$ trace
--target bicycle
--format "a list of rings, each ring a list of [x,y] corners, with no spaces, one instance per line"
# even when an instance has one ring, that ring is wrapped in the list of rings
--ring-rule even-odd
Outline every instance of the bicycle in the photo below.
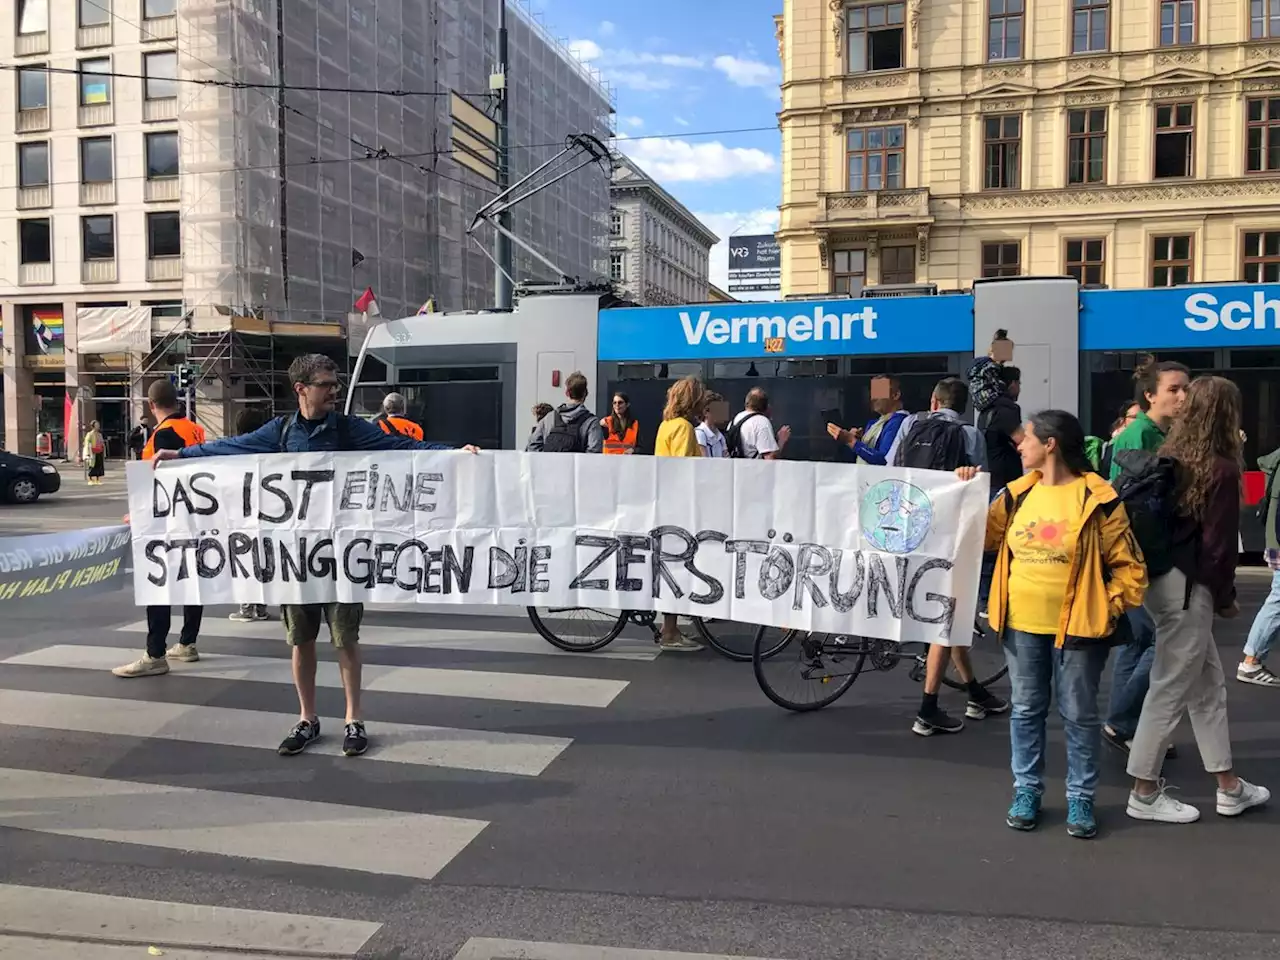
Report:
[[[777,705],[796,712],[807,712],[823,708],[842,697],[868,665],[877,672],[891,672],[905,659],[911,659],[910,678],[916,682],[924,681],[927,645],[919,641],[900,642],[875,638],[791,630],[782,632],[784,640],[781,644],[770,638],[769,631],[779,629],[761,626],[756,631],[756,649],[770,652],[753,658],[753,672],[763,692]],[[985,687],[1006,677],[1008,670],[1002,651],[979,621],[975,620],[970,655],[975,675]],[[783,684],[789,674],[799,676],[805,692],[830,687],[825,693],[809,700],[783,692]],[[946,686],[959,690],[968,689],[964,682],[950,674],[951,662],[942,679]],[[772,660],[789,645],[796,652],[796,659],[784,658],[767,667],[765,661]],[[907,652],[908,647],[926,647],[920,653]],[[999,668],[993,660],[999,656]]]
[[[618,637],[628,624],[649,628],[656,644],[661,636],[657,621],[660,615],[654,611],[614,610],[581,607],[539,608],[529,606],[526,611],[536,632],[555,647],[568,652],[592,652],[602,649]],[[703,641],[720,655],[737,662],[750,662],[757,654],[757,626],[712,618],[691,617],[695,630]],[[767,645],[759,655],[766,660],[785,647],[791,638],[783,636],[771,648]]]

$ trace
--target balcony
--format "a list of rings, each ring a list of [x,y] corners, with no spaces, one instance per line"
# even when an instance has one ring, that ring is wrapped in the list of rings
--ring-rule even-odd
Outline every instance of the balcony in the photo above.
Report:
[[[80,183],[80,204],[84,206],[107,205],[116,203],[115,181],[106,181],[104,182]]]
[[[32,109],[23,109],[18,111],[16,121],[16,132],[21,133],[30,133],[50,130],[50,113],[48,107],[41,107]]]
[[[77,47],[82,49],[109,46],[113,43],[111,23],[109,19],[105,24],[78,27],[77,34]]]
[[[857,225],[879,223],[887,221],[908,224],[931,223],[933,218],[930,212],[930,193],[928,187],[846,193],[819,194],[820,207],[818,222],[829,225]]]
[[[82,283],[114,283],[117,279],[117,262],[113,260],[94,260],[82,262]]]
[[[17,209],[24,210],[46,208],[52,205],[52,193],[50,184],[36,186],[20,187],[17,192]]]
[[[37,33],[19,34],[15,37],[15,56],[29,56],[45,54],[49,51],[49,35],[46,31]]]
[[[147,276],[148,281],[180,281],[182,277],[182,257],[162,257],[148,259]]]
[[[177,98],[166,98],[162,99],[152,99],[144,100],[143,109],[143,120],[147,122],[156,121],[170,121],[176,119],[178,115],[178,103]]]
[[[145,181],[144,190],[144,201],[149,202],[177,202],[180,198],[180,181],[176,176],[162,179],[149,179]]]
[[[18,279],[19,285],[48,285],[54,282],[53,262],[45,262],[43,263],[25,263],[20,265]]]
[[[80,127],[107,126],[114,123],[113,103],[109,102],[101,103],[85,104],[79,105],[78,122]]]
[[[176,15],[146,19],[142,24],[141,39],[144,43],[156,41],[173,40],[177,38],[177,26]]]

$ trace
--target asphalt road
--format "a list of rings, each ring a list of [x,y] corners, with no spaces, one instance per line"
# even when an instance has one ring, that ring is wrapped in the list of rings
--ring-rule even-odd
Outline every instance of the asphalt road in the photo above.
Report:
[[[42,496],[36,503],[23,505],[0,501],[0,537],[43,532],[63,532],[91,526],[119,524],[127,508],[124,461],[112,461],[107,464],[107,473],[101,486],[88,486],[82,467],[52,460],[61,474],[61,486],[57,493]]]
[[[383,741],[359,760],[318,753],[285,760],[273,752],[294,707],[276,624],[235,626],[210,609],[199,664],[179,666],[167,677],[121,682],[102,669],[140,646],[139,611],[118,593],[74,608],[9,616],[0,632],[0,884],[324,918],[354,925],[329,936],[330,955],[369,958],[538,957],[547,960],[624,960],[632,955],[486,943],[479,938],[801,960],[824,958],[1196,958],[1210,954],[1270,960],[1280,953],[1280,926],[1265,905],[1280,876],[1274,857],[1280,807],[1228,822],[1212,815],[1212,791],[1184,725],[1176,739],[1183,751],[1165,770],[1184,798],[1211,812],[1188,828],[1140,824],[1125,818],[1123,758],[1108,752],[1100,800],[1101,836],[1091,843],[1069,839],[1063,823],[1061,731],[1051,732],[1047,823],[1034,834],[1016,834],[1002,824],[1009,793],[1007,722],[975,722],[959,737],[922,739],[908,733],[919,692],[904,671],[864,675],[841,702],[813,715],[789,715],[764,699],[749,667],[705,654],[655,656],[649,643],[620,641],[600,656],[557,655],[518,618],[372,613],[366,628],[369,732]],[[1230,682],[1229,697],[1239,771],[1280,789],[1280,693]],[[1241,575],[1243,618],[1218,624],[1223,662],[1232,666],[1267,580],[1250,571]],[[23,932],[6,953],[17,914],[0,886],[0,957],[108,957],[75,949],[37,954]],[[34,505],[41,513],[119,516],[114,500],[89,506]],[[341,719],[340,690],[320,690],[321,716]],[[112,922],[128,910],[102,906],[62,912]],[[138,924],[136,943],[181,939]],[[260,955],[299,956],[265,934]],[[180,927],[198,939],[196,920]]]

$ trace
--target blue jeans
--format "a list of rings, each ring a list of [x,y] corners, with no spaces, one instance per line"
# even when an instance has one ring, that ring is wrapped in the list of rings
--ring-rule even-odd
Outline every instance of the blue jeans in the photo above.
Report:
[[[1126,612],[1134,639],[1131,643],[1119,648],[1114,668],[1107,723],[1123,740],[1131,740],[1136,732],[1144,701],[1148,690],[1151,667],[1155,651],[1155,623],[1144,607],[1137,607]]]
[[[1254,657],[1261,661],[1265,659],[1280,630],[1280,570],[1273,572],[1273,579],[1270,593],[1259,610],[1251,627],[1244,651],[1245,655]]]
[[[1007,630],[1004,645],[1012,688],[1012,709],[1010,723],[1014,788],[1031,790],[1040,796],[1044,791],[1043,772],[1047,737],[1046,724],[1051,695],[1055,696],[1064,725],[1067,757],[1066,797],[1093,799],[1099,777],[1098,757],[1101,747],[1101,722],[1098,706],[1099,687],[1109,651],[1103,643],[1078,650],[1054,649],[1054,637]]]

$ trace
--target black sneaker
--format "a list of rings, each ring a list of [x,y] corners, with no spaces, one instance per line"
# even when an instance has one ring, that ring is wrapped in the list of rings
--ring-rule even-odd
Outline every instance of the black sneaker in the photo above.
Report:
[[[969,698],[966,705],[966,717],[975,720],[980,720],[990,715],[997,715],[1007,713],[1011,706],[1009,701],[987,692],[982,698]]]
[[[320,725],[318,719],[314,721],[300,721],[288,736],[283,740],[278,749],[279,754],[285,756],[297,755],[304,751],[309,745],[320,737]]]
[[[368,748],[368,741],[365,731],[364,721],[353,721],[346,724],[343,751],[344,755],[349,757],[362,755]]]
[[[961,732],[964,728],[964,721],[950,717],[943,709],[938,709],[926,715],[922,713],[917,715],[912,727],[912,732],[918,735],[927,737],[936,733],[951,734]]]
[[[1131,740],[1124,737],[1109,726],[1104,725],[1101,732],[1103,741],[1126,754],[1130,753]],[[1179,754],[1175,745],[1169,744],[1164,755],[1166,760],[1176,759]]]

